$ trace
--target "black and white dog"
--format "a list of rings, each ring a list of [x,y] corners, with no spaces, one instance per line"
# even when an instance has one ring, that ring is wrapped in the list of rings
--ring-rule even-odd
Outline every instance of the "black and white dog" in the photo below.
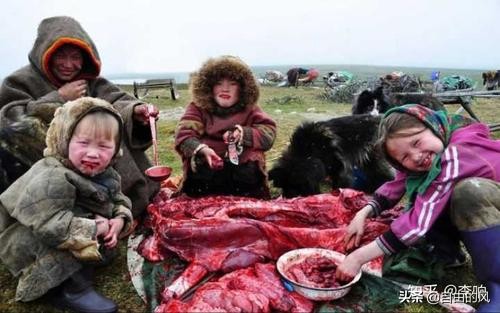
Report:
[[[356,98],[352,108],[352,115],[363,114],[367,114],[376,115],[384,113],[391,108],[406,104],[420,104],[435,110],[443,110],[445,105],[437,98],[427,94],[403,94],[391,93],[389,92],[381,86],[372,91],[368,89],[361,92]]]
[[[321,183],[328,181],[332,188],[352,188],[371,193],[383,183],[393,178],[394,173],[389,164],[384,161],[384,157],[376,152],[374,145],[377,138],[377,134],[380,117],[368,115],[351,115],[318,122],[307,122],[298,127],[292,135],[290,144],[269,172],[269,178],[275,187],[281,188],[284,197],[306,196],[320,193]]]

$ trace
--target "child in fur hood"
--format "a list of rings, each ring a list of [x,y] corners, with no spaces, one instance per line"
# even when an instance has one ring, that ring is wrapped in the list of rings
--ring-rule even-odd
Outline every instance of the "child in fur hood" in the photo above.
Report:
[[[16,292],[16,301],[30,301],[40,297],[52,289],[58,306],[81,312],[113,312],[117,309],[114,302],[97,293],[92,287],[92,265],[109,261],[120,235],[128,231],[132,223],[131,202],[121,191],[121,178],[111,165],[121,153],[120,146],[123,124],[120,114],[106,101],[88,97],[83,97],[65,104],[56,111],[47,133],[44,158],[35,163],[29,170],[0,195],[0,258],[14,276],[20,276]]]
[[[197,72],[192,75],[190,84],[193,100],[187,107],[177,126],[175,141],[175,147],[183,161],[184,178],[182,191],[189,196],[200,196],[212,194],[246,196],[260,198],[270,198],[264,152],[272,147],[276,134],[276,123],[258,106],[259,90],[256,81],[249,67],[237,57],[229,56],[208,59]]]

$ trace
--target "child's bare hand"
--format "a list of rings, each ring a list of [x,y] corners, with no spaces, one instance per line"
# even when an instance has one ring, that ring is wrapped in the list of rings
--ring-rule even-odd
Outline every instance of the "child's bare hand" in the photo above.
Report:
[[[209,167],[214,170],[218,170],[222,169],[223,165],[223,160],[217,155],[213,149],[209,147],[205,147],[199,151],[205,158],[206,161]]]
[[[85,80],[78,80],[76,81],[70,82],[65,84],[61,87],[58,90],[59,95],[66,101],[71,101],[77,99],[86,95],[87,91],[87,81]]]
[[[346,283],[352,280],[357,274],[360,271],[362,264],[353,254],[350,254],[346,256],[346,257],[338,267],[337,267],[335,275],[336,280]]]
[[[356,215],[347,228],[344,240],[345,247],[346,251],[350,251],[354,248],[359,247],[361,239],[364,232],[365,217],[362,215]]]
[[[231,139],[232,139],[233,142],[239,142],[241,139],[242,134],[238,128],[236,128],[232,131],[226,131],[223,135],[223,139],[225,144],[228,144]],[[231,136],[232,134],[232,138],[230,138]]]
[[[124,224],[124,222],[123,218],[119,217],[108,220],[110,221],[109,222],[109,230],[107,234],[103,237],[105,247],[109,249],[113,248],[117,245],[118,241],[118,236],[123,228]]]
[[[344,242],[346,251],[350,251],[360,245],[361,239],[364,233],[365,229],[365,224],[366,218],[372,214],[373,209],[371,205],[367,205],[357,212],[355,216],[347,228],[346,233],[344,238]]]
[[[97,238],[101,237],[105,235],[109,232],[109,220],[99,215],[96,215],[95,219],[97,228],[96,235]]]

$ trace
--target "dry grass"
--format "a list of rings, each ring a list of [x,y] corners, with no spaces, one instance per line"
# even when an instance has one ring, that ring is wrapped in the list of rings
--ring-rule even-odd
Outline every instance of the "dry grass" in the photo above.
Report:
[[[351,105],[328,102],[321,97],[322,89],[306,88],[283,88],[263,87],[260,102],[265,111],[272,115],[279,125],[277,138],[274,146],[267,154],[269,168],[278,157],[280,153],[287,145],[290,136],[296,126],[304,120],[340,116],[350,114]],[[136,293],[130,281],[126,264],[126,243],[122,242],[119,247],[120,255],[112,265],[99,269],[96,281],[97,289],[113,299],[119,304],[120,312],[144,312],[148,310]],[[174,170],[173,175],[181,175],[181,165],[180,160],[173,149],[173,137],[178,116],[187,103],[188,97],[187,89],[180,90],[181,99],[177,101],[170,100],[167,92],[155,91],[146,100],[158,105],[163,113],[158,125],[159,129],[160,157],[161,163],[171,166]],[[42,299],[26,304],[13,302],[17,280],[11,276],[4,267],[0,264],[0,312],[49,312],[56,311]],[[500,100],[477,99],[472,107],[481,120],[488,122],[498,122],[498,115],[500,111]],[[444,286],[449,283],[457,285],[462,284],[476,284],[470,265],[463,268],[449,271],[439,286]],[[406,312],[416,312],[443,311],[439,307],[422,304],[414,304],[403,307]],[[459,107],[456,105],[446,106],[451,113]],[[496,132],[495,137],[500,139],[500,132]]]

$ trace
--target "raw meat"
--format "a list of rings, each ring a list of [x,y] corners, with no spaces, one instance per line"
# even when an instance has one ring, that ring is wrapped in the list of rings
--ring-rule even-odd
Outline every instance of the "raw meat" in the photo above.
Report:
[[[319,247],[346,253],[343,241],[346,227],[356,212],[366,204],[367,200],[363,193],[344,188],[340,193],[325,194],[289,199],[277,199],[268,201],[228,196],[215,196],[195,199],[184,197],[165,199],[158,198],[148,208],[150,218],[148,222],[154,234],[142,242],[138,251],[149,261],[159,261],[173,252],[190,263],[185,272],[163,291],[163,305],[171,303],[179,304],[177,299],[205,276],[209,272],[223,272],[231,274],[240,269],[251,268],[255,264],[266,262],[274,262],[284,253],[290,250],[305,247]],[[381,219],[368,219],[362,241],[362,245],[368,243],[387,230],[392,216]],[[215,287],[207,283],[196,292],[207,289],[215,297],[240,299],[242,295],[234,290],[224,296],[224,289],[219,285]],[[257,295],[252,305],[258,305],[257,311],[265,311],[266,303]]]
[[[305,286],[317,288],[327,288],[340,287],[339,283],[335,281],[335,273],[337,266],[332,260],[322,256],[314,255],[306,258],[301,262],[291,265],[286,271],[285,275],[294,281]]]
[[[313,302],[295,293],[291,293],[285,290],[280,281],[274,265],[269,263],[265,264],[257,263],[253,266],[234,271],[221,277],[217,282],[210,282],[205,284],[197,290],[192,299],[185,302],[173,299],[166,303],[164,303],[155,309],[155,313],[168,312],[269,312],[273,311],[286,312],[312,312],[313,308]]]

